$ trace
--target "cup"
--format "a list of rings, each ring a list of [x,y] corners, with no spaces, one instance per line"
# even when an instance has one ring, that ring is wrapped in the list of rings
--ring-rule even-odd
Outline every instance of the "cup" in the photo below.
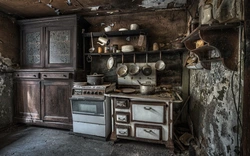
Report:
[[[102,53],[102,47],[98,47],[98,53]]]
[[[153,43],[153,51],[158,51],[159,50],[159,46],[158,43],[154,42],[156,43]]]
[[[101,45],[103,45],[101,46],[108,45],[110,42],[110,40],[104,37],[99,37],[98,40],[100,42],[96,42]]]
[[[111,31],[111,26],[108,26],[104,28],[105,32],[107,32]]]
[[[140,27],[136,24],[131,24],[130,26],[130,30],[136,30]]]

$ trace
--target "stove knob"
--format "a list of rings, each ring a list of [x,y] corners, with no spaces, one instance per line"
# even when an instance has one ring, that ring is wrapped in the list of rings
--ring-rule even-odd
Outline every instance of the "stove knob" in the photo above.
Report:
[[[95,95],[99,95],[98,94],[97,90],[96,92],[94,92]]]
[[[99,95],[103,95],[103,93],[101,92],[99,92]]]

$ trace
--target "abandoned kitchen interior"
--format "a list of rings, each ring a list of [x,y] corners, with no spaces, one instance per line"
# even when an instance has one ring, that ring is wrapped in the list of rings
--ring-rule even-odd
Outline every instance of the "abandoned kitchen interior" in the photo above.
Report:
[[[28,156],[41,155],[84,155],[93,156],[102,155],[106,156],[147,155],[200,155],[217,156],[250,155],[250,125],[248,121],[250,114],[249,98],[250,94],[249,80],[250,76],[250,23],[249,0],[133,0],[129,1],[115,0],[22,0],[0,0],[0,141],[0,155]]]

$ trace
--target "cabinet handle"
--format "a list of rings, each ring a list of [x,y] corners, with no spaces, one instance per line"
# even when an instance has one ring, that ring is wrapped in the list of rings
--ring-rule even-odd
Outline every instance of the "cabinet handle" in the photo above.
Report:
[[[145,132],[149,133],[153,133],[153,131],[151,130],[144,129]]]
[[[151,107],[144,107],[145,110],[153,110],[153,108]]]
[[[126,107],[126,104],[122,103],[117,103],[117,106],[120,107]]]
[[[122,118],[118,117],[119,120],[126,121],[126,118]]]
[[[32,75],[35,77],[36,77],[36,75]]]
[[[127,134],[127,132],[123,131],[125,132],[119,131],[119,134]]]
[[[47,75],[42,75],[45,77],[47,77]]]
[[[67,77],[67,75],[63,75],[63,77]]]
[[[19,77],[19,74],[16,74],[17,77]]]

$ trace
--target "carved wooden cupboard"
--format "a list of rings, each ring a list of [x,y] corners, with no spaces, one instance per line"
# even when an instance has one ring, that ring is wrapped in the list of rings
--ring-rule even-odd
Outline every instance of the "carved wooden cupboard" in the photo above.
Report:
[[[72,127],[71,112],[69,98],[71,95],[71,90],[73,81],[82,81],[84,78],[84,70],[82,44],[82,31],[88,27],[88,24],[81,16],[73,15],[46,18],[32,19],[18,21],[20,28],[20,64],[21,68],[14,73],[15,105],[15,120],[18,122],[31,123],[46,126],[70,129]]]

